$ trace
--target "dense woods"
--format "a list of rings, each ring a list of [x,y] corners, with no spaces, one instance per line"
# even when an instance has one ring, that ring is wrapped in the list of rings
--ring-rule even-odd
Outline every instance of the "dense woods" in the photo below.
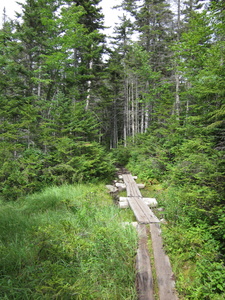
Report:
[[[126,166],[143,180],[149,188],[157,186],[153,192],[165,210],[164,216],[167,221],[164,232],[168,252],[171,256],[181,299],[224,299],[225,281],[225,212],[224,208],[225,186],[225,24],[225,4],[223,0],[178,0],[174,2],[167,0],[122,0],[119,8],[124,12],[111,37],[107,37],[104,32],[104,19],[100,0],[79,1],[73,0],[26,0],[21,11],[13,21],[7,17],[7,10],[3,14],[3,25],[0,32],[0,184],[2,205],[17,205],[28,195],[54,185],[96,182],[113,178],[116,166]],[[4,240],[0,246],[4,248]],[[112,297],[101,299],[117,299]]]

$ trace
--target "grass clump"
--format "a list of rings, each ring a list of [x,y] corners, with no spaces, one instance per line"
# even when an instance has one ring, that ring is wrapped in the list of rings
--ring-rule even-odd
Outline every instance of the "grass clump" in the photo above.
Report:
[[[114,299],[136,299],[134,260],[137,240],[135,231],[131,226],[122,227],[121,222],[121,215],[119,209],[113,205],[110,196],[106,194],[103,185],[94,186],[90,185],[79,185],[75,186],[66,186],[49,188],[40,193],[29,196],[21,202],[2,204],[0,212],[0,299]]]

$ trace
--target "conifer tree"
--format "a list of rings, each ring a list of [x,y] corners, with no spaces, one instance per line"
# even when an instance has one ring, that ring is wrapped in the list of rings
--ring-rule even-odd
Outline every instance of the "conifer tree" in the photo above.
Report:
[[[166,65],[166,60],[170,52],[168,47],[171,36],[172,18],[172,14],[170,10],[168,5],[165,0],[145,0],[138,10],[136,14],[136,23],[137,29],[140,34],[140,43],[144,48],[147,52],[151,53],[150,63],[154,71],[164,70],[164,66]]]
[[[86,42],[79,46],[74,48],[74,62],[75,66],[81,70],[78,82],[79,92],[78,100],[82,100],[86,102],[86,109],[89,109],[91,102],[91,97],[94,103],[94,96],[96,88],[99,86],[99,81],[96,79],[99,77],[98,72],[101,72],[101,56],[103,52],[104,48],[104,35],[99,31],[103,29],[103,15],[101,12],[101,7],[99,6],[100,0],[90,0],[86,1],[82,0],[73,0],[71,1],[66,1],[69,5],[74,4],[78,7],[82,7],[84,13],[79,20],[78,23],[82,25],[87,32],[87,37]]]
[[[4,28],[0,33],[0,71],[2,76],[0,101],[2,122],[1,127],[1,146],[5,147],[4,151],[6,155],[2,156],[2,167],[0,171],[1,182],[5,187],[5,196],[8,192],[9,185],[14,185],[16,195],[24,189],[29,192],[35,187],[35,174],[39,174],[39,181],[60,183],[64,180],[76,182],[85,176],[88,180],[88,167],[96,168],[96,172],[92,171],[92,175],[102,173],[104,161],[102,148],[94,142],[99,140],[99,122],[89,109],[90,95],[96,102],[100,80],[97,75],[102,73],[100,61],[104,41],[103,36],[99,31],[102,16],[97,8],[98,1],[75,3],[64,1],[45,0],[41,1],[27,0],[23,7],[22,13],[18,15],[20,21],[15,24],[5,24]],[[92,17],[85,18],[84,14],[93,13]],[[32,164],[32,157],[40,157],[40,162],[36,158]],[[78,156],[83,156],[79,163]],[[96,107],[93,101],[92,109]],[[96,6],[96,12],[92,9]],[[19,172],[22,176],[17,176]],[[37,184],[37,189],[41,184]],[[96,161],[95,167],[92,166]]]

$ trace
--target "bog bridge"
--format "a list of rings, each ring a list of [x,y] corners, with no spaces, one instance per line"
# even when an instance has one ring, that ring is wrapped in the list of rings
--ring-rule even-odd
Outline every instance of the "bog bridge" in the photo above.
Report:
[[[175,290],[175,282],[174,277],[168,256],[167,256],[163,247],[163,243],[161,235],[160,222],[158,218],[154,214],[147,204],[151,203],[155,204],[154,199],[148,198],[143,198],[139,189],[139,188],[131,174],[122,174],[120,177],[123,181],[125,185],[127,193],[127,197],[122,197],[120,205],[122,207],[128,206],[132,209],[137,221],[137,228],[139,240],[136,260],[137,276],[136,282],[139,300],[153,300],[157,299],[162,300],[178,300]]]

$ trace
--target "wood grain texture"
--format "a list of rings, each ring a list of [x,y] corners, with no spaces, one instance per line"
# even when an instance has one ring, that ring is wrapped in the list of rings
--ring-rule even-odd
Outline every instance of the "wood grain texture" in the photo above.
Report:
[[[149,254],[147,241],[148,241],[147,231],[145,225],[138,224],[137,228],[139,240],[137,253],[136,260],[137,275],[136,279],[136,283],[138,295],[138,300],[154,300],[153,281],[150,259]]]
[[[124,174],[122,175],[127,191],[127,197],[129,205],[133,211],[136,218],[139,223],[143,224],[154,223],[158,223],[159,221],[152,211],[144,201],[140,191],[136,183],[131,174]]]
[[[162,239],[160,225],[158,224],[150,224],[150,228],[154,258],[155,267],[156,271],[158,285],[159,293],[159,299],[162,300],[178,300],[178,298],[175,291],[175,283],[174,276],[168,256],[167,256],[163,247],[163,241]]]

